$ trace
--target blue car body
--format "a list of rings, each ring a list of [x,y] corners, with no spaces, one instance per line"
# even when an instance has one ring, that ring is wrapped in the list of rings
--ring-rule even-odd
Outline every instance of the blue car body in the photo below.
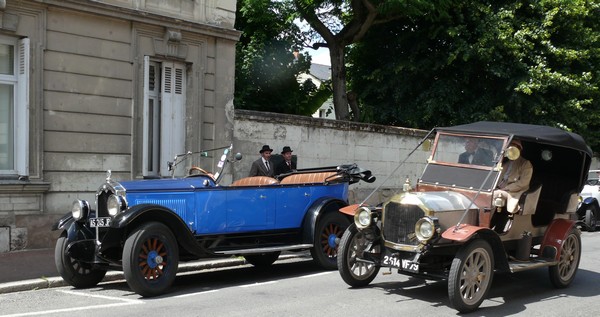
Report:
[[[100,282],[108,270],[122,270],[131,289],[144,296],[154,296],[163,293],[173,282],[179,262],[207,257],[243,255],[249,263],[259,266],[271,265],[282,251],[295,251],[310,250],[315,261],[323,267],[331,269],[337,266],[337,243],[352,219],[339,213],[339,209],[348,205],[348,185],[363,180],[371,183],[374,179],[370,172],[353,165],[298,170],[281,176],[277,179],[266,177],[247,177],[226,186],[219,184],[221,172],[228,161],[229,146],[218,163],[221,169],[213,175],[200,169],[201,173],[181,178],[152,179],[116,182],[109,174],[106,180],[97,190],[94,209],[88,201],[74,201],[72,212],[59,219],[53,229],[63,231],[56,244],[55,259],[58,271],[67,282],[76,287],[91,287]]]

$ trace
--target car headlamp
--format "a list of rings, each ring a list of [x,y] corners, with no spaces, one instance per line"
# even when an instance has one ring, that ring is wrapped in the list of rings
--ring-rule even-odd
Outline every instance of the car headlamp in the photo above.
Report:
[[[89,211],[89,204],[87,201],[83,200],[75,200],[72,205],[72,209],[71,211],[72,215],[75,220],[79,220],[87,218]]]
[[[108,197],[107,204],[107,209],[108,213],[110,216],[114,216],[118,214],[120,212],[125,209],[125,202],[121,196],[115,195],[113,194]]]
[[[510,146],[506,149],[505,156],[510,160],[516,160],[520,155],[520,150],[518,147],[514,146]]]
[[[418,239],[422,242],[426,242],[427,241],[433,237],[436,231],[435,223],[434,220],[428,217],[424,217],[420,219],[419,219],[415,225],[415,234]]]
[[[359,229],[363,229],[369,226],[370,226],[372,220],[371,211],[369,208],[365,207],[360,207],[354,216],[354,220],[356,225]]]

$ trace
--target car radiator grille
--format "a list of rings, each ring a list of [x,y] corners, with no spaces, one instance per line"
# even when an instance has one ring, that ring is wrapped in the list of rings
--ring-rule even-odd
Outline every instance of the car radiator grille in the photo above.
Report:
[[[424,212],[417,206],[413,205],[404,205],[394,202],[389,202],[383,211],[383,236],[385,240],[393,243],[402,244],[416,245],[420,242],[414,236],[415,223],[424,216]]]

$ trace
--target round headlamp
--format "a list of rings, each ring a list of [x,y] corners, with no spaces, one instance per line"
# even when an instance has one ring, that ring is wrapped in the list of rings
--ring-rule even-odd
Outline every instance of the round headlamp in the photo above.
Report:
[[[355,214],[354,218],[356,226],[361,229],[368,227],[370,225],[372,220],[371,211],[369,208],[365,207],[360,207],[358,211]]]
[[[424,242],[430,239],[434,236],[436,230],[434,221],[430,218],[429,217],[425,217],[420,219],[419,219],[415,225],[415,234],[418,239],[422,242]]]
[[[510,146],[506,149],[505,156],[510,160],[516,160],[520,155],[520,150],[518,147],[514,146]]]
[[[89,211],[89,204],[87,201],[83,200],[75,200],[72,205],[72,210],[71,210],[73,218],[76,220],[79,220],[87,218]]]
[[[121,196],[118,196],[113,194],[108,197],[107,204],[107,209],[108,213],[110,216],[114,216],[118,214],[120,212],[125,209],[125,202]]]

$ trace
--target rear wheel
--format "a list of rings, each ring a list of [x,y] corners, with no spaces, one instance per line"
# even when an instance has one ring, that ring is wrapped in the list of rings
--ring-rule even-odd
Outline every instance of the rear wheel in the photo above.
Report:
[[[127,238],[123,251],[123,268],[125,279],[132,290],[141,295],[146,297],[159,295],[166,291],[174,281],[178,267],[178,260],[179,252],[176,240],[169,228],[162,224],[156,222],[152,222],[143,225],[136,230]]]
[[[323,217],[317,223],[315,232],[316,234],[313,248],[311,248],[311,254],[314,260],[321,266],[326,269],[337,269],[337,255],[339,242],[344,232],[351,222],[343,215],[337,212],[330,212],[322,216]]]
[[[275,262],[278,258],[280,254],[280,252],[272,252],[270,253],[252,254],[244,255],[244,257],[248,263],[249,263],[256,267],[265,267],[269,266]]]
[[[586,211],[585,220],[585,224],[587,228],[587,231],[591,232],[595,231],[597,224],[597,219],[598,219],[594,211],[594,210],[589,209],[587,210]]]
[[[64,280],[71,285],[77,288],[86,288],[94,286],[101,282],[107,272],[106,270],[94,268],[91,263],[82,262],[74,259],[67,254],[68,239],[64,233],[57,240],[55,248],[55,264],[59,273]]]
[[[471,242],[459,250],[452,263],[448,279],[448,290],[450,301],[453,307],[462,313],[466,313],[476,310],[485,298],[492,283],[493,277],[494,259],[489,242],[479,239]]]
[[[558,288],[564,288],[570,285],[574,278],[579,265],[581,252],[581,242],[580,233],[577,228],[573,228],[567,237],[563,242],[561,249],[559,262],[557,265],[549,267],[549,271],[550,279],[553,285]]]
[[[374,263],[370,263],[366,261],[361,261],[365,253],[380,254],[381,248],[379,244],[375,244],[366,238],[363,232],[359,231],[353,223],[345,232],[341,240],[338,251],[338,269],[343,280],[349,285],[353,287],[360,287],[368,285],[376,276],[379,271],[380,267]]]

